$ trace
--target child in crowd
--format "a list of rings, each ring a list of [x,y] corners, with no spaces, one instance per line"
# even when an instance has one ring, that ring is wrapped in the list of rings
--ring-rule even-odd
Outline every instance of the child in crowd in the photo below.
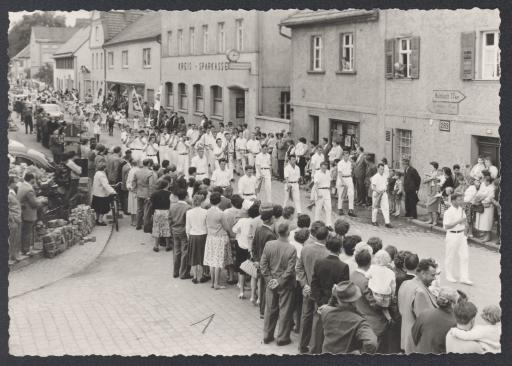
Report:
[[[393,190],[394,204],[394,211],[393,216],[400,216],[401,212],[402,201],[403,195],[403,173],[401,172],[395,172],[395,182]]]
[[[387,319],[391,320],[389,309],[393,297],[396,291],[396,280],[394,271],[390,269],[391,265],[391,258],[387,251],[381,249],[374,255],[372,264],[366,274],[369,280],[368,283],[368,287],[372,292],[377,306],[383,308],[383,312]]]
[[[484,320],[485,324],[481,325],[475,325],[471,330],[467,331],[456,328],[452,328],[450,331],[451,335],[459,339],[467,341],[477,341],[483,348],[485,352],[496,353],[501,353],[501,345],[500,341],[501,335],[501,308],[498,306],[492,305],[486,307],[482,310],[481,317]]]

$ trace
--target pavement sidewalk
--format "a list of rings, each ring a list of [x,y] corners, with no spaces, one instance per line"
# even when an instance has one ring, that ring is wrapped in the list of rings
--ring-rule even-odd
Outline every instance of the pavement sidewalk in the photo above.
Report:
[[[43,257],[29,265],[24,267],[11,269],[8,278],[9,282],[8,295],[10,299],[47,286],[65,278],[71,276],[84,270],[96,260],[102,253],[111,237],[113,227],[110,225],[102,227],[97,225],[89,236],[96,237],[96,242],[87,242],[82,245],[75,245],[52,259]]]

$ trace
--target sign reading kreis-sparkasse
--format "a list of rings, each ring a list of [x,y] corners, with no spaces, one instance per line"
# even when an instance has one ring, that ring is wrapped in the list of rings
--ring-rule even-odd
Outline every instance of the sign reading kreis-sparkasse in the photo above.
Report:
[[[180,71],[226,71],[230,70],[229,66],[229,62],[177,62],[177,69]]]

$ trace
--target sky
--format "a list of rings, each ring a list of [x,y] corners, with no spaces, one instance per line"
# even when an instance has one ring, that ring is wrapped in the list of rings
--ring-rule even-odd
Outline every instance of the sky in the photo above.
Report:
[[[56,15],[64,15],[66,18],[66,26],[74,26],[76,18],[86,18],[90,17],[90,11],[79,10],[81,11],[73,11],[69,12],[61,11],[56,11]],[[10,20],[9,30],[13,25],[13,23],[22,19],[24,14],[31,14],[35,12],[20,11],[22,12],[9,12],[9,22]]]

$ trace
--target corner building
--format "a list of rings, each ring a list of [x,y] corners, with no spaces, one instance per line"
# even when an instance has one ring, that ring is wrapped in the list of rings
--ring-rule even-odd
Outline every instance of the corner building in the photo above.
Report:
[[[454,10],[419,11],[385,10],[301,11],[284,20],[281,25],[292,30],[291,93],[293,136],[318,141],[323,137],[340,140],[344,146],[352,146],[356,143],[375,155],[378,160],[385,156],[394,168],[401,169],[401,159],[407,157],[422,175],[430,171],[429,162],[436,161],[442,166],[473,164],[479,155],[488,155],[499,167],[499,114],[500,64],[499,31],[500,19],[498,10]]]
[[[162,11],[162,41],[161,78],[163,86],[163,107],[175,111],[189,123],[198,123],[203,113],[216,123],[225,123],[232,122],[235,126],[246,122],[251,129],[257,124],[262,130],[275,131],[282,129],[289,130],[290,106],[290,83],[289,62],[291,54],[291,40],[278,34],[278,24],[293,12],[287,11],[273,11],[265,12],[241,11]]]

